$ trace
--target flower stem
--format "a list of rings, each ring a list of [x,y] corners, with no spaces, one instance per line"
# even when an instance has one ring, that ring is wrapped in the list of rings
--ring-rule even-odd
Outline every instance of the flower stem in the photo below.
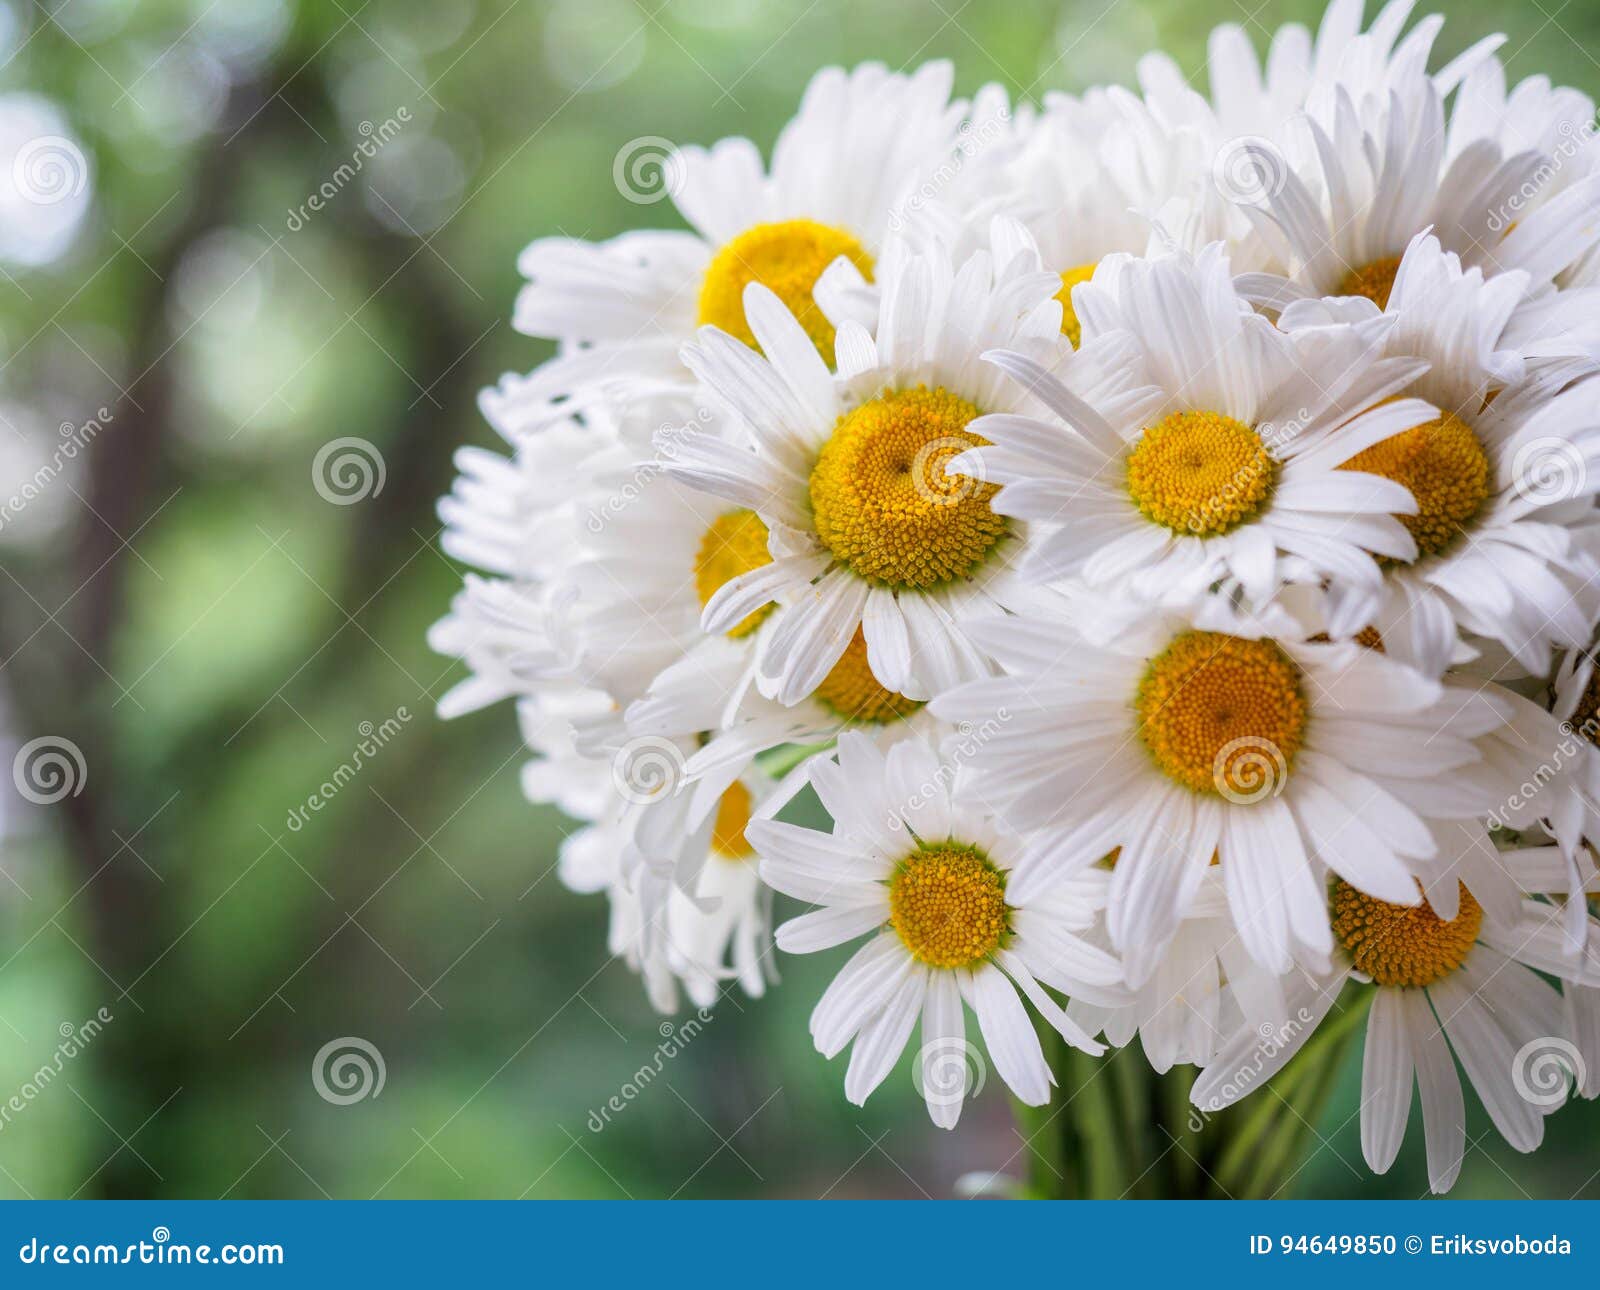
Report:
[[[1128,1198],[1204,1199],[1272,1197],[1287,1193],[1304,1167],[1306,1144],[1314,1137],[1352,1040],[1364,1018],[1371,991],[1353,991],[1284,1068],[1250,1098],[1217,1114],[1203,1113],[1189,1101],[1196,1069],[1181,1065],[1163,1074],[1154,1073],[1137,1043],[1095,1059],[1071,1048],[1052,1033],[1040,1036],[1057,1083],[1056,1098],[1044,1107],[1015,1107],[1027,1159],[1027,1195],[1039,1198],[1117,1199]]]

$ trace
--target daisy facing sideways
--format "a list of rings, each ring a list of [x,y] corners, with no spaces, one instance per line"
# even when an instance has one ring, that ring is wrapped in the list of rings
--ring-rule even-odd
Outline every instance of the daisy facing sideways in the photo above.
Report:
[[[1420,361],[1380,355],[1386,323],[1326,328],[1296,338],[1277,329],[1236,295],[1222,247],[1214,244],[1193,258],[1177,253],[1150,260],[1112,256],[1073,294],[1086,343],[1125,337],[1132,343],[1132,379],[1148,387],[1144,398],[1106,407],[1022,354],[999,352],[988,357],[1054,414],[1047,418],[996,411],[971,428],[990,444],[963,454],[948,466],[999,486],[993,509],[1039,527],[1022,572],[1038,581],[1080,576],[1091,585],[1122,585],[1148,600],[1189,599],[1222,578],[1236,579],[1258,603],[1278,589],[1288,560],[1342,583],[1376,586],[1380,570],[1372,555],[1405,558],[1414,553],[1413,541],[1393,516],[1416,508],[1406,489],[1390,481],[1339,469],[1356,453],[1429,419],[1435,410],[1417,399],[1387,400],[1424,369]]]
[[[679,790],[694,795],[689,824],[709,810],[716,795],[761,755],[788,745],[797,754],[806,747],[821,751],[847,729],[867,733],[881,746],[918,734],[937,739],[936,723],[921,703],[884,688],[868,667],[865,640],[860,631],[816,691],[790,706],[761,695],[754,682],[754,653],[720,637],[709,637],[657,677],[646,696],[630,705],[623,716],[628,737],[692,738],[698,745],[684,764]],[[803,759],[774,785],[761,813],[774,815],[805,785],[806,764]]]
[[[1364,88],[1338,79],[1314,94],[1305,112],[1291,119],[1286,148],[1259,138],[1238,140],[1241,161],[1264,178],[1237,198],[1264,237],[1285,240],[1290,250],[1287,275],[1253,274],[1242,285],[1252,301],[1276,311],[1295,299],[1358,295],[1384,304],[1404,250],[1418,234],[1432,229],[1446,247],[1489,275],[1521,270],[1535,289],[1548,288],[1592,249],[1600,237],[1600,176],[1591,175],[1536,203],[1529,200],[1564,170],[1574,171],[1533,145],[1554,133],[1555,122],[1529,122],[1529,133],[1505,139],[1496,122],[1475,110],[1473,82],[1496,74],[1496,61],[1478,54],[1452,116],[1444,105],[1449,90],[1424,74],[1426,47],[1413,41],[1388,84]]]
[[[1391,653],[1435,674],[1454,659],[1460,637],[1495,641],[1529,675],[1547,672],[1553,649],[1586,646],[1600,605],[1595,582],[1600,569],[1600,523],[1593,500],[1600,487],[1600,384],[1591,377],[1568,384],[1573,374],[1593,372],[1581,335],[1595,307],[1587,290],[1522,302],[1527,280],[1519,271],[1486,278],[1428,236],[1418,236],[1401,259],[1381,318],[1389,323],[1387,353],[1421,356],[1429,365],[1406,390],[1437,406],[1437,416],[1346,461],[1348,468],[1381,475],[1409,490],[1416,504],[1400,517],[1416,544],[1415,556],[1390,558],[1379,584],[1329,588],[1329,631],[1341,638],[1375,627]],[[1365,299],[1300,301],[1286,309],[1279,323],[1288,333],[1319,332],[1344,320],[1364,326],[1379,319],[1377,306]]]
[[[1067,1015],[1091,1034],[1101,1034],[1110,1046],[1121,1048],[1137,1037],[1153,1070],[1163,1074],[1177,1064],[1207,1065],[1221,1040],[1242,1026],[1257,1026],[1278,1021],[1283,1013],[1282,981],[1250,958],[1233,927],[1224,884],[1216,866],[1207,867],[1195,897],[1154,971],[1122,1005],[1099,1004],[1075,996],[1067,1006]]]
[[[1543,1117],[1566,1101],[1565,1079],[1553,1088],[1538,1064],[1561,1052],[1574,1057],[1580,1050],[1561,993],[1539,974],[1554,976],[1569,990],[1600,985],[1599,923],[1589,917],[1589,947],[1580,958],[1568,955],[1557,906],[1527,898],[1515,923],[1501,926],[1487,916],[1464,888],[1456,917],[1442,920],[1428,905],[1404,906],[1373,899],[1335,878],[1330,889],[1330,921],[1337,948],[1332,972],[1303,974],[1289,987],[1278,1042],[1267,1048],[1258,1029],[1243,1029],[1226,1041],[1192,1087],[1193,1103],[1205,1111],[1218,1111],[1257,1088],[1287,1063],[1330,1011],[1348,980],[1369,985],[1374,991],[1367,1023],[1360,1110],[1363,1155],[1374,1172],[1387,1172],[1404,1138],[1415,1085],[1420,1090],[1430,1185],[1436,1194],[1450,1190],[1459,1174],[1466,1145],[1465,1110],[1455,1065],[1459,1062],[1498,1131],[1517,1151],[1532,1152],[1543,1138]],[[1504,860],[1525,890],[1540,894],[1566,891],[1566,866],[1552,848],[1506,853]]]
[[[1135,988],[1150,978],[1215,858],[1240,942],[1259,964],[1281,975],[1296,959],[1318,961],[1332,949],[1321,876],[1329,868],[1361,890],[1401,904],[1414,904],[1438,847],[1427,818],[1433,812],[1486,814],[1496,803],[1493,784],[1465,808],[1454,780],[1481,757],[1473,741],[1502,724],[1505,708],[1492,694],[1457,691],[1358,644],[1310,641],[1286,612],[1244,617],[1213,598],[1181,613],[1151,613],[1135,618],[1103,642],[1086,640],[1070,623],[1092,623],[1101,612],[1087,596],[1068,622],[1010,620],[976,630],[1008,675],[969,684],[935,699],[930,708],[945,721],[982,723],[1002,711],[1008,717],[971,761],[975,791],[1033,839],[1013,878],[1013,890],[1024,898],[1120,849],[1111,880],[1106,924]],[[1435,805],[1429,790],[1451,786],[1449,802]]]
[[[936,247],[931,253],[898,255],[881,286],[875,329],[848,321],[838,333],[838,376],[830,372],[802,324],[773,292],[754,284],[745,292],[745,310],[763,354],[719,328],[706,328],[684,356],[714,398],[728,404],[748,428],[751,447],[703,433],[684,436],[668,469],[687,483],[754,513],[770,533],[771,562],[727,582],[707,605],[702,625],[719,633],[776,600],[759,649],[763,687],[782,703],[793,704],[816,690],[862,630],[871,671],[884,688],[917,700],[988,670],[987,660],[964,634],[968,620],[1048,600],[1048,594],[1019,581],[1009,567],[1024,537],[1023,526],[992,510],[992,484],[947,475],[945,462],[983,441],[968,428],[982,412],[1022,408],[1029,396],[978,356],[996,346],[1019,348],[1094,374],[1095,389],[1115,407],[1125,378],[1101,356],[1071,352],[1061,335],[1057,280],[1025,249],[1003,259],[981,250],[957,265]]]
[[[475,672],[440,705],[449,716],[514,695],[553,691],[565,683],[602,688],[621,704],[639,696],[654,676],[703,638],[698,619],[706,598],[755,551],[765,561],[766,530],[747,513],[733,513],[666,474],[663,464],[681,433],[722,433],[715,416],[684,393],[623,401],[593,398],[578,416],[542,421],[502,386],[482,397],[484,413],[513,450],[509,456],[474,447],[458,450],[453,491],[438,503],[446,552],[489,572],[490,579],[470,573],[448,616],[429,637],[436,651],[465,659]]]
[[[618,384],[630,389],[693,385],[677,354],[699,325],[716,325],[750,346],[757,341],[744,315],[743,290],[751,281],[767,285],[794,311],[816,349],[832,357],[835,327],[813,300],[812,289],[825,269],[842,257],[870,279],[896,210],[913,187],[952,157],[965,104],[951,101],[951,64],[933,61],[906,76],[869,62],[851,70],[824,68],[809,83],[796,116],[781,132],[768,169],[754,144],[744,138],[726,138],[711,148],[685,147],[666,154],[619,152],[615,169],[622,189],[648,177],[627,173],[633,168],[661,167],[647,179],[662,184],[695,232],[638,231],[598,244],[570,238],[541,239],[525,250],[518,265],[528,281],[517,300],[514,323],[520,332],[561,342],[559,356],[516,384],[523,397],[542,404]]]
[[[972,1009],[994,1067],[1024,1104],[1042,1105],[1054,1081],[1024,1000],[1071,1045],[1096,1055],[1105,1050],[1072,1021],[1044,987],[1109,1003],[1124,1002],[1119,963],[1080,935],[1092,924],[1103,875],[1091,873],[1044,886],[1025,902],[1013,897],[1008,882],[1020,843],[999,821],[951,792],[949,771],[923,741],[905,740],[884,753],[865,736],[851,731],[839,739],[837,761],[813,762],[812,783],[835,822],[831,834],[776,821],[754,821],[748,831],[765,883],[781,892],[821,907],[778,928],[777,945],[789,953],[815,953],[870,934],[871,938],[842,968],[812,1013],[811,1032],[819,1051],[830,1058],[854,1041],[844,1085],[847,1097],[859,1106],[894,1067],[920,1017],[922,1044],[916,1076],[935,1124],[953,1128],[968,1090],[964,1078],[954,1087],[949,1076],[968,1052],[963,1004]]]

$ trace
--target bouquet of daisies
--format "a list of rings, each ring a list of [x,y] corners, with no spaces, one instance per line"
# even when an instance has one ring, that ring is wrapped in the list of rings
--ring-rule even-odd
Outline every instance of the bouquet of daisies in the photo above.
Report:
[[[1282,27],[1263,65],[1240,27],[1211,34],[1208,99],[1161,53],[1139,62],[1138,84],[1014,105],[997,86],[953,99],[951,67],[823,69],[766,159],[747,139],[616,156],[619,185],[660,184],[690,229],[536,240],[522,256],[516,327],[559,345],[555,358],[481,396],[509,455],[464,448],[442,514],[447,552],[475,568],[431,639],[472,673],[440,705],[446,717],[512,698],[529,748],[525,793],[584,822],[561,847],[561,879],[610,901],[609,941],[662,1011],[774,985],[778,957],[853,948],[811,1015],[822,1056],[849,1051],[844,1094],[861,1104],[914,1044],[916,1081],[936,1125],[953,1127],[977,1075],[992,1069],[1021,1103],[1044,1191],[1119,1195],[1153,1167],[1130,1145],[1157,1123],[1194,1169],[1166,1177],[1169,1194],[1246,1194],[1283,1185],[1346,1039],[1364,1032],[1360,1140],[1372,1170],[1392,1165],[1418,1088],[1432,1188],[1453,1186],[1468,1140],[1461,1072],[1502,1137],[1527,1152],[1569,1096],[1600,1094],[1600,943],[1592,910],[1600,829],[1600,510],[1600,155],[1590,98],[1535,77],[1509,88],[1492,38],[1430,72],[1437,16],[1407,27],[1411,0],[1394,0],[1365,28],[1359,0],[1334,0],[1317,33]]]

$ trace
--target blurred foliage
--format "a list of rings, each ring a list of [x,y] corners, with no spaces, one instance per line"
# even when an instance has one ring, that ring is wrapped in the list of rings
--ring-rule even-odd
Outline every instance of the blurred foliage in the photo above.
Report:
[[[537,234],[596,237],[677,219],[669,204],[631,205],[612,186],[612,157],[637,134],[703,142],[742,132],[768,147],[811,73],[826,62],[955,60],[964,92],[994,78],[1027,95],[1130,77],[1139,52],[1159,44],[1197,71],[1212,22],[1245,21],[1260,45],[1280,21],[1316,19],[1311,0],[1242,6],[1180,3],[697,0],[10,0],[0,5],[1,92],[27,88],[54,98],[94,164],[93,212],[67,256],[0,284],[0,431],[23,462],[48,449],[58,423],[114,412],[106,432],[0,544],[0,657],[15,736],[64,735],[83,748],[90,773],[82,794],[21,816],[0,885],[0,1101],[54,1056],[61,1029],[107,1008],[115,1020],[0,1132],[0,1195],[219,1196],[947,1195],[966,1170],[1021,1168],[1020,1144],[996,1083],[950,1135],[929,1126],[905,1068],[860,1111],[842,1098],[842,1068],[811,1051],[805,1018],[843,953],[783,962],[784,985],[764,1002],[732,996],[656,1082],[596,1134],[588,1116],[654,1055],[662,1034],[633,977],[604,954],[604,902],[564,892],[551,870],[567,822],[520,799],[516,727],[509,707],[442,724],[431,707],[459,673],[423,643],[461,577],[439,551],[433,508],[457,444],[493,442],[474,409],[474,390],[549,352],[509,327],[517,251]],[[1511,68],[1593,88],[1600,8],[1580,0],[1552,17],[1455,0],[1441,47],[1446,56],[1509,20]],[[1594,1106],[1563,1111],[1542,1154],[1524,1162],[1498,1143],[1476,1106],[1461,1196],[1593,1194]],[[1389,1177],[1366,1175],[1355,1124],[1359,1054],[1295,1189],[1316,1196],[1416,1196],[1426,1189],[1418,1124]],[[311,486],[312,455],[338,435],[371,439],[386,458],[384,491],[354,506],[329,506]],[[312,1057],[341,1035],[370,1040],[387,1063],[382,1095],[342,1107],[317,1096]],[[366,769],[298,832],[287,821],[374,725],[404,709],[411,718]],[[375,127],[405,111],[411,120],[321,211],[294,215]]]

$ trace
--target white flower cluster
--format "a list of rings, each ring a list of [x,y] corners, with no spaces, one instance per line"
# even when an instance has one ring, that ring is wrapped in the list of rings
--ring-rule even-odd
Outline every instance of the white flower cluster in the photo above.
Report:
[[[1283,27],[1263,64],[1238,26],[1212,33],[1208,100],[1160,53],[1140,61],[1137,90],[1117,86],[1015,106],[994,86],[955,100],[950,67],[824,69],[766,160],[743,138],[671,152],[661,174],[690,231],[634,231],[601,243],[542,238],[524,252],[516,327],[558,344],[556,357],[482,396],[510,456],[464,448],[442,513],[447,551],[475,567],[432,641],[472,671],[441,705],[446,716],[514,697],[530,747],[526,794],[589,823],[564,843],[561,878],[610,897],[611,938],[661,1009],[769,987],[775,957],[864,940],[815,1008],[811,1033],[828,1058],[851,1046],[844,1088],[859,1103],[887,1076],[919,1022],[929,1113],[952,1126],[966,1090],[942,1079],[974,1016],[991,1064],[1024,1103],[1046,1102],[1054,1080],[1033,1017],[1092,1054],[1139,1038],[1153,1068],[1198,1064],[1195,1103],[1219,1109],[1289,1060],[1340,998],[1368,1007],[1362,1145],[1375,1171],[1394,1161],[1419,1086],[1433,1187],[1454,1183],[1466,1144],[1459,1065],[1505,1139],[1529,1151],[1568,1095],[1600,1093],[1600,941],[1590,909],[1600,828],[1600,686],[1592,654],[1600,601],[1600,159],[1591,100],[1537,76],[1508,89],[1493,39],[1428,72],[1439,21],[1394,0],[1364,29],[1360,0],[1334,0],[1317,33]],[[828,833],[775,818],[809,784],[833,820]],[[816,907],[770,933],[774,892]]]

